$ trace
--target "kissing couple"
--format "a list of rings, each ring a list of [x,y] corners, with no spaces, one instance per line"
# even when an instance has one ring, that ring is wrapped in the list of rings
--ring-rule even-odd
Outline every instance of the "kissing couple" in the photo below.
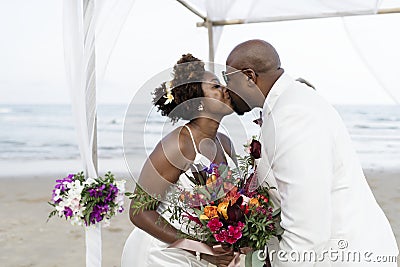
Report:
[[[202,61],[189,54],[184,55],[173,67],[173,80],[163,82],[153,93],[153,103],[163,115],[175,122],[182,119],[188,121],[184,126],[177,127],[160,141],[145,162],[138,179],[141,188],[152,196],[165,194],[172,185],[181,184],[188,188],[193,186],[188,176],[201,171],[198,166],[225,163],[233,168],[237,163],[234,143],[218,130],[222,118],[234,112],[241,115],[255,108],[262,108],[260,137],[261,147],[261,157],[257,163],[256,177],[260,185],[267,184],[276,188],[271,194],[271,199],[281,210],[280,225],[284,230],[276,249],[286,256],[292,251],[302,254],[309,252],[315,252],[316,258],[301,258],[294,263],[290,257],[275,257],[270,259],[273,266],[396,266],[396,262],[377,262],[374,257],[387,255],[398,256],[398,250],[395,238],[388,220],[376,201],[368,185],[345,125],[335,109],[314,90],[303,81],[297,81],[283,70],[278,53],[272,45],[262,40],[249,40],[238,45],[232,50],[226,61],[226,69],[222,74],[225,84],[221,83],[215,74],[206,70]],[[138,211],[130,208],[130,220],[136,226],[126,241],[122,257],[122,267],[170,266],[175,267],[187,266],[202,267],[210,263],[217,266],[230,266],[235,253],[229,252],[219,255],[211,255],[169,246],[180,239],[179,234],[183,230],[179,222],[170,223],[168,210],[172,204],[167,201],[159,201],[154,207]],[[360,259],[322,257],[329,250],[360,253]],[[132,207],[140,200],[132,199]],[[371,258],[365,259],[366,252]]]

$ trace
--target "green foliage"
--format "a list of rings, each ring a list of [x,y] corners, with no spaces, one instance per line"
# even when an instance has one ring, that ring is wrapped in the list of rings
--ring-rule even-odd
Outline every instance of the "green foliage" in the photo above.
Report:
[[[221,164],[221,166],[220,164],[218,168],[218,172],[220,176],[220,177],[225,178],[227,177],[229,169],[228,165]]]
[[[58,211],[54,210],[51,212],[50,213],[48,217],[46,222],[48,222],[50,218],[56,215],[58,213],[56,212]],[[55,205],[49,202],[48,203],[54,207],[55,207]]]
[[[276,223],[279,224],[279,220],[275,220],[275,218],[269,220],[267,215],[263,214],[264,213],[257,212],[254,207],[251,211],[251,216],[245,216],[245,226],[242,231],[243,236],[241,240],[234,246],[237,247],[241,247],[248,246],[255,250],[263,250],[270,239],[274,236],[278,235],[277,231],[277,227]],[[274,226],[271,230],[270,226],[272,223]]]
[[[86,187],[82,192],[82,196],[81,203],[86,207],[82,213],[83,217],[84,217],[86,222],[90,225],[90,216],[93,210],[96,205],[105,203],[106,194],[104,194],[100,197],[96,197],[90,196],[89,190],[92,189],[97,188],[104,185],[106,187],[102,190],[105,192],[109,192],[111,183],[112,185],[115,181],[115,177],[111,172],[107,172],[104,177],[100,177],[93,179],[97,182]],[[113,202],[109,202],[110,210],[110,214],[107,214],[106,218],[110,218],[115,215],[114,208],[117,205]],[[82,182],[82,184],[85,180],[83,172],[76,174],[74,178]]]
[[[241,187],[243,186],[245,181],[244,177],[249,177],[250,171],[252,169],[255,162],[253,157],[249,155],[242,156],[240,155],[236,155],[238,162],[238,168],[237,168],[233,170],[234,176],[243,178],[241,179],[242,183],[238,186]]]
[[[80,172],[74,175],[74,180],[78,180],[82,183],[85,182],[85,177],[83,172]]]
[[[125,195],[129,197],[132,201],[133,216],[134,216],[141,212],[148,210],[156,210],[156,209],[159,204],[160,203],[158,199],[150,195],[138,185],[137,185],[134,193],[125,193]]]

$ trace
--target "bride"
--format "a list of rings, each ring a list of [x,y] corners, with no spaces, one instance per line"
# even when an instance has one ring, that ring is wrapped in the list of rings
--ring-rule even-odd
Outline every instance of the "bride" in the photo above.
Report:
[[[162,139],[157,145],[146,161],[139,176],[139,184],[150,195],[164,195],[168,189],[178,183],[190,187],[191,183],[185,174],[199,172],[199,166],[209,166],[211,162],[218,164],[224,162],[228,164],[234,164],[234,151],[230,139],[225,135],[218,132],[219,123],[223,117],[232,113],[231,102],[226,88],[222,86],[214,74],[204,69],[204,63],[190,54],[185,54],[175,65],[172,81],[163,83],[159,88],[155,89],[153,102],[163,116],[167,116],[174,122],[182,119],[190,121],[182,127],[178,127]],[[178,223],[170,224],[167,216],[168,202],[160,201],[157,210],[149,210],[141,211],[133,215],[133,208],[129,209],[131,222],[136,226],[126,241],[122,257],[122,267],[166,266],[171,267],[191,266],[196,267],[208,266],[208,262],[218,266],[227,266],[233,257],[233,253],[222,256],[212,256],[204,254],[195,256],[193,252],[175,248],[169,248],[168,246],[179,239],[178,234],[181,229]]]

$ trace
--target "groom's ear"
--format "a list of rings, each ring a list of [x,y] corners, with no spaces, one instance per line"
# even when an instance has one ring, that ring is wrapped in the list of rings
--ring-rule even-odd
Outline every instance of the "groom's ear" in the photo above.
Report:
[[[243,71],[244,73],[247,77],[247,82],[249,87],[253,87],[256,86],[257,78],[257,76],[254,71],[250,70],[247,70]]]

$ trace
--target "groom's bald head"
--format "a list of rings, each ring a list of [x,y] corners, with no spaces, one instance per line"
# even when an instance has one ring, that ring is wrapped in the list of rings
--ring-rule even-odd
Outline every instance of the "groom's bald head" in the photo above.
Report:
[[[248,68],[252,69],[256,72],[262,73],[279,69],[281,65],[279,56],[276,50],[272,45],[265,41],[256,39],[247,41],[240,44],[235,47],[230,54],[227,59],[226,64],[227,65],[236,69],[243,69]]]
[[[228,57],[226,62],[227,68],[224,76],[231,99],[234,110],[240,115],[245,113],[256,107],[263,107],[264,101],[273,85],[283,73],[279,56],[277,52],[273,46],[267,42],[262,40],[249,40],[238,45],[234,48]]]

